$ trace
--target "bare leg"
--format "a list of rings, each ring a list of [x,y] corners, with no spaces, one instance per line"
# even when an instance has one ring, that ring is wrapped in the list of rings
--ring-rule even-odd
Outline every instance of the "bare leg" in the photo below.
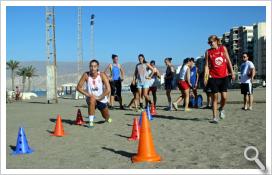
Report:
[[[247,95],[244,94],[244,101],[243,99],[244,103],[244,109],[247,109],[247,105],[248,107],[247,102],[248,100]]]
[[[227,96],[227,92],[221,92],[221,97],[220,106],[221,104],[220,108],[223,109],[224,109],[225,103],[226,105]]]
[[[94,116],[95,114],[96,99],[92,97],[89,98],[88,114],[90,116]]]
[[[107,107],[105,108],[104,109],[100,111],[102,115],[103,119],[104,118],[107,122],[110,117],[108,107]]]
[[[185,110],[188,109],[189,101],[189,95],[190,89],[186,89],[188,90],[185,90]]]
[[[218,97],[218,93],[212,93],[211,96],[212,96],[213,106],[212,108],[213,112],[213,118],[216,118],[217,112],[217,107]]]
[[[249,106],[252,110],[253,104],[253,94],[249,95]]]
[[[114,96],[110,96],[110,106],[112,106],[113,108],[114,102]]]
[[[148,94],[148,88],[145,88],[142,90],[143,94],[143,95],[147,103],[146,105],[149,104],[151,104],[151,102],[150,98]]]

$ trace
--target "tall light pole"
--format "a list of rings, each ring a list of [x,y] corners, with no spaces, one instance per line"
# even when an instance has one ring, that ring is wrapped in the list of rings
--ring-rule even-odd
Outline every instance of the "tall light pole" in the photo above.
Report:
[[[46,45],[47,69],[47,96],[48,104],[51,99],[58,103],[57,94],[57,85],[56,70],[57,72],[56,65],[56,49],[55,30],[55,12],[54,7],[46,7]],[[53,63],[51,62],[53,59]]]
[[[78,65],[77,80],[79,81],[82,69],[83,63],[83,57],[82,40],[82,8],[80,7],[78,7],[78,17],[77,34],[77,61]]]
[[[92,60],[93,58],[94,60],[95,56],[94,41],[94,20],[95,16],[93,13],[91,16],[90,26],[91,24],[91,56],[90,54]]]

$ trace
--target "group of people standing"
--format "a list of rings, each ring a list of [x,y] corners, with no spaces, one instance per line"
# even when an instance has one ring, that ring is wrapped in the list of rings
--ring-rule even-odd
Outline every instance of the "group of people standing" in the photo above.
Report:
[[[114,101],[118,101],[120,104],[120,109],[124,109],[122,97],[121,93],[122,89],[122,83],[125,75],[123,67],[118,62],[118,55],[112,55],[112,59],[113,63],[108,65],[104,72],[99,72],[99,62],[96,60],[90,60],[90,71],[84,73],[77,86],[77,90],[86,96],[86,101],[88,105],[88,110],[90,122],[90,127],[92,127],[94,118],[95,109],[98,108],[101,112],[106,121],[110,123],[112,120],[110,117],[108,109],[113,109]],[[226,102],[229,75],[234,80],[235,76],[229,56],[229,55],[225,46],[221,45],[220,41],[216,35],[213,35],[208,38],[208,43],[211,48],[206,51],[205,57],[204,80],[205,90],[209,96],[211,96],[213,116],[210,122],[218,123],[220,117],[222,119],[226,117],[224,109]],[[171,64],[172,58],[165,58],[164,62],[167,68],[165,73],[164,80],[166,94],[168,101],[168,106],[165,110],[177,110],[180,102],[184,99],[184,111],[187,112],[191,111],[189,107],[189,96],[192,95],[196,98],[199,78],[198,72],[198,68],[196,67],[194,58],[185,58],[180,69],[177,74],[175,67]],[[130,87],[133,97],[128,106],[131,110],[133,105],[136,110],[144,110],[143,101],[145,101],[145,108],[149,105],[154,104],[156,107],[157,101],[157,97],[156,95],[157,87],[160,83],[161,75],[155,65],[155,61],[153,60],[148,63],[143,54],[138,54],[138,60],[140,62],[136,65],[132,81]],[[252,81],[255,74],[255,71],[253,63],[248,61],[248,56],[245,52],[242,57],[244,62],[241,67],[241,70],[243,82],[241,92],[244,96],[244,110],[252,110],[252,102],[253,98],[252,93]],[[181,93],[177,100],[173,102],[171,96],[171,91],[177,87],[180,89]],[[220,93],[221,97],[219,112],[219,118],[217,117],[218,109],[218,97]],[[83,87],[84,83],[87,85],[86,92]],[[148,94],[152,93],[153,102]],[[109,105],[107,99],[109,95],[110,100]]]

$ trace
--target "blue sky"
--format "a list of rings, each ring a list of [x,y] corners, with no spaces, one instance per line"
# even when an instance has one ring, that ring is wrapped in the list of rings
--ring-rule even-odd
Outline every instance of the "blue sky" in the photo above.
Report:
[[[85,61],[90,60],[90,14],[95,13],[95,57],[104,62],[110,62],[112,53],[119,55],[120,62],[137,61],[137,55],[142,52],[150,62],[151,58],[155,60],[162,66],[164,57],[172,57],[175,64],[180,64],[183,58],[188,57],[196,57],[203,54],[208,47],[207,41],[208,35],[215,34],[220,36],[234,26],[249,25],[258,22],[265,21],[265,7],[82,7],[82,21],[83,55]],[[13,59],[21,61],[46,61],[45,38],[45,7],[7,7],[7,60]],[[56,7],[56,35],[57,61],[77,61],[77,7]]]

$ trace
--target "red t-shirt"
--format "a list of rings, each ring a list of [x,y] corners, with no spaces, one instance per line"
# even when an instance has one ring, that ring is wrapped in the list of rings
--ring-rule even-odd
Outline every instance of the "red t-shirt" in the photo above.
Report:
[[[228,76],[227,61],[227,60],[224,53],[225,51],[223,46],[220,46],[216,49],[214,49],[212,48],[208,50],[208,54],[209,68],[209,73],[212,78],[223,78],[227,76]]]

